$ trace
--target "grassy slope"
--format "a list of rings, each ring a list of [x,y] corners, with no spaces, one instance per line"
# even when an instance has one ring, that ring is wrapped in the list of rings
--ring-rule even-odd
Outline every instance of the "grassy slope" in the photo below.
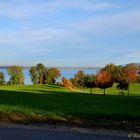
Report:
[[[0,87],[0,118],[1,120],[5,119],[13,121],[22,122],[38,121],[47,121],[48,119],[55,120],[66,121],[70,120],[74,118],[79,118],[90,119],[92,120],[98,118],[103,118],[115,120],[135,120],[133,119],[139,120],[140,116],[140,97],[131,97],[129,98],[125,96],[115,96],[107,95],[109,96],[98,95],[94,95],[79,93],[75,93],[68,90],[62,87],[53,85],[36,85],[34,86],[4,86]]]

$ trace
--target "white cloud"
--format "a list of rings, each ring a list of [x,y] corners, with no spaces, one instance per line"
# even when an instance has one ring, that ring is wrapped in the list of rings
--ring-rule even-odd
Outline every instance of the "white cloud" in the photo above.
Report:
[[[90,19],[84,19],[84,20],[77,23],[74,23],[72,27],[70,27],[80,31],[87,32],[91,33],[92,32],[96,34],[97,33],[104,33],[113,31],[120,32],[124,30],[124,31],[128,32],[131,31],[135,31],[140,30],[140,11],[131,11],[127,12],[119,14],[103,16],[88,18]],[[120,28],[120,31],[119,30]]]
[[[0,4],[0,8],[1,10],[0,15],[16,19],[23,19],[31,17],[37,14],[46,13],[50,14],[55,12],[56,13],[65,9],[77,9],[87,11],[103,10],[105,9],[118,7],[112,3],[106,3],[98,2],[98,3],[92,0],[93,1],[81,0],[76,0],[78,1],[72,0],[53,0],[45,2],[38,2],[23,0],[16,0],[14,1],[1,1]]]
[[[46,41],[54,39],[59,39],[67,35],[67,32],[62,30],[47,28],[49,29],[45,28],[43,29],[35,30],[23,31],[7,32],[0,32],[0,37],[1,35],[0,42],[1,43],[15,43],[22,42],[20,43],[33,42],[37,42],[45,40]]]

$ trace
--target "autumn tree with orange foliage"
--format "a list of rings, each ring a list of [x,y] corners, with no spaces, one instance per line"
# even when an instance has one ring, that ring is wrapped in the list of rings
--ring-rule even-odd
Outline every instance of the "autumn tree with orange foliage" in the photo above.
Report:
[[[138,70],[138,66],[137,65],[132,63],[132,64],[125,65],[127,66],[123,68],[125,69],[123,70],[126,75],[126,80],[128,83],[128,84],[135,82],[137,80]],[[129,85],[128,86],[128,97],[129,95]]]
[[[62,77],[62,82],[63,86],[69,88],[73,88],[74,87],[70,80],[66,79],[68,78]]]
[[[104,89],[104,96],[105,94],[105,89],[111,87],[112,87],[113,83],[113,79],[111,75],[107,70],[103,69],[96,75],[96,85],[100,88]]]
[[[124,68],[125,74],[126,72],[127,80],[130,82],[135,82],[137,80],[138,66],[135,64],[130,64],[126,65],[126,67]]]

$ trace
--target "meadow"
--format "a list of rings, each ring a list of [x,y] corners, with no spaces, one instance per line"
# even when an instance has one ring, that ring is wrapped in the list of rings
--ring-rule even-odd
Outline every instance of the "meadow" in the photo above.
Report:
[[[120,125],[122,126],[123,121],[128,122],[132,122],[140,126],[140,98],[138,95],[137,97],[133,96],[132,97],[113,95],[109,94],[107,95],[95,94],[97,95],[80,92],[76,92],[61,86],[55,85],[27,85],[25,86],[0,86],[0,120],[2,121],[27,124],[30,123],[60,123],[82,125],[86,125],[91,126],[97,124],[104,125],[105,123],[110,124],[110,121],[121,122]],[[140,90],[138,84],[131,86],[135,89],[132,94],[137,95]],[[114,86],[112,89],[108,89],[107,93],[108,92],[114,92]],[[96,119],[96,123],[95,122]]]
[[[130,95],[131,96],[140,96],[140,83],[132,83],[129,85]],[[106,94],[111,95],[118,95],[122,94],[122,91],[116,88],[117,84],[114,84],[111,88],[107,88],[106,90]],[[93,95],[94,93],[97,94],[103,94],[103,89],[97,88],[93,88]],[[82,88],[84,89],[78,89],[80,93],[81,92],[90,93],[90,89],[84,88],[86,89]],[[125,93],[123,94],[127,96],[128,92],[128,90],[124,90],[123,92]]]

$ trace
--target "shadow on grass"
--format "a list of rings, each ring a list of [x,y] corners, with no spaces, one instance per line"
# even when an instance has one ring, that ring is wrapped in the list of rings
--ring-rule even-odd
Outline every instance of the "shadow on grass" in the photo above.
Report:
[[[26,88],[26,91],[16,91],[0,90],[0,119],[2,120],[6,118],[12,122],[24,123],[30,122],[28,123],[37,122],[48,122],[48,116],[50,121],[57,121],[66,122],[67,119],[71,123],[75,124],[86,125],[86,126],[91,125],[107,125],[111,126],[112,122],[109,120],[116,121],[114,125],[118,124],[119,127],[126,126],[130,124],[123,124],[122,120],[129,120],[134,122],[129,125],[131,126],[135,124],[140,125],[140,120],[139,122],[140,114],[140,98],[130,98],[122,96],[117,96],[111,95],[107,96],[99,95],[95,95],[79,93],[70,93],[66,91],[60,92],[62,91],[44,90],[40,90],[28,91]],[[6,114],[6,111],[11,112]],[[33,93],[35,92],[41,92],[39,93]],[[120,120],[122,123],[118,123]],[[26,116],[26,112],[28,115]]]
[[[53,112],[72,115],[82,117],[91,118],[91,119],[95,117],[95,116],[99,116],[106,117],[104,116],[116,118],[122,117],[120,118],[135,118],[140,117],[140,111],[139,113],[140,107],[140,98],[130,98],[122,96],[118,96],[110,95],[106,96],[100,95],[95,95],[79,93],[71,93],[64,91],[42,90],[34,90],[28,91],[26,88],[26,91],[16,91],[0,90],[0,106],[4,106],[6,105],[11,106],[9,110],[14,106],[17,106],[17,110],[22,110],[22,108],[24,113],[24,109],[32,109],[33,111],[40,110],[44,112],[42,113],[49,112]],[[38,93],[33,93],[36,92]]]

